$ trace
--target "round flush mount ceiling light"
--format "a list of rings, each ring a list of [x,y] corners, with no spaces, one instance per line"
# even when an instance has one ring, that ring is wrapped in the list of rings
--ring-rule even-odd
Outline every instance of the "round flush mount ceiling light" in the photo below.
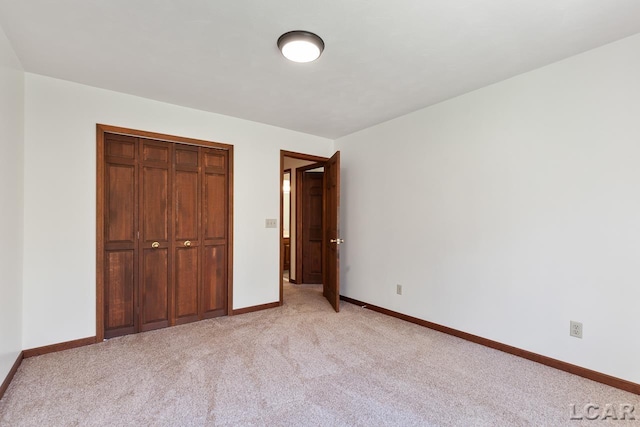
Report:
[[[279,37],[277,44],[283,55],[289,60],[302,63],[314,61],[320,56],[324,49],[324,42],[320,37],[313,33],[306,31],[297,30],[288,32]]]

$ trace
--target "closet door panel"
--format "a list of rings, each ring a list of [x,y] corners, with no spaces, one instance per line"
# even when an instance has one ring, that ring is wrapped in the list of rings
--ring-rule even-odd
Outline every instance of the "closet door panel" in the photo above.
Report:
[[[129,136],[112,134],[107,134],[105,137],[106,142],[105,153],[107,159],[111,158],[111,161],[118,159],[134,160],[136,157],[137,138]]]
[[[169,239],[168,214],[168,195],[169,173],[168,169],[163,169],[145,166],[143,169],[143,176],[142,180],[143,188],[143,197],[141,205],[143,209],[142,216],[142,232],[145,237],[146,242],[161,241],[166,243]]]
[[[203,216],[204,220],[204,239],[224,239],[226,236],[226,205],[224,202],[226,199],[226,176],[222,174],[206,173],[204,179],[205,183],[204,188],[204,212]]]
[[[122,250],[120,251],[107,251],[105,255],[105,330],[107,338],[134,332],[136,324],[135,319],[135,296],[134,273],[134,250]]]
[[[176,323],[185,323],[197,320],[198,316],[198,285],[199,281],[198,266],[198,253],[196,248],[176,248],[175,268],[176,274],[176,288]]]
[[[107,171],[107,217],[105,235],[106,241],[110,243],[119,242],[135,243],[137,227],[135,221],[135,166],[131,165],[109,164],[106,169]]]
[[[198,199],[199,179],[197,171],[175,171],[175,197],[176,203],[175,230],[176,240],[197,240],[199,224],[198,217]]]
[[[177,144],[175,148],[174,171],[174,232],[175,262],[174,266],[175,276],[175,323],[180,324],[198,320],[199,288],[201,274],[200,267],[200,242],[199,238],[200,220],[200,187],[199,148]]]
[[[206,246],[204,250],[203,300],[203,305],[202,310],[204,318],[214,317],[226,314],[227,295],[226,270],[226,248],[224,244]]]
[[[228,206],[227,183],[228,176],[227,153],[221,150],[203,148],[203,183],[202,187],[203,203],[202,217],[203,267],[201,317],[208,318],[227,314],[227,302],[228,298],[227,289],[227,224],[228,219],[227,210]]]
[[[157,163],[163,165],[168,165],[170,156],[170,143],[167,143],[159,141],[143,140],[142,154],[141,158],[144,163]]]
[[[106,338],[132,333],[136,331],[137,323],[136,311],[137,301],[136,293],[137,253],[137,175],[136,156],[137,138],[119,135],[106,135],[104,150],[105,159],[104,178],[104,285],[104,329]]]
[[[141,285],[142,288],[141,317],[142,330],[147,330],[154,329],[158,327],[168,326],[168,252],[168,248],[145,248],[143,251],[142,278]]]
[[[171,176],[171,144],[157,141],[141,140],[140,147],[141,164],[140,169],[140,243],[141,249],[139,290],[140,294],[140,330],[144,331],[169,326],[171,316],[169,310],[171,304],[173,285],[171,279]]]

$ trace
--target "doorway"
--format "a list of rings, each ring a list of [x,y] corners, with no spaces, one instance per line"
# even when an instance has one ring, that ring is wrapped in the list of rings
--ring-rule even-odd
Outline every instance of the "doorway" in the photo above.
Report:
[[[342,242],[338,235],[339,183],[339,151],[331,159],[323,157],[281,150],[280,175],[281,192],[280,208],[280,304],[283,304],[284,294],[283,290],[285,280],[294,285],[311,284],[322,284],[324,294],[336,311],[339,311],[339,254],[338,247]],[[329,177],[324,171],[329,170]]]

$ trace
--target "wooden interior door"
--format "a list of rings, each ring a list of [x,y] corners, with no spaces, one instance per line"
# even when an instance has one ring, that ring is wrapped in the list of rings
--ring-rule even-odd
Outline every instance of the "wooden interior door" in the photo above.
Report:
[[[169,326],[170,315],[169,311],[172,297],[173,289],[171,277],[172,263],[170,235],[172,226],[171,221],[171,169],[173,145],[166,142],[140,139],[140,178],[139,182],[140,202],[140,251],[139,266],[140,270],[139,291],[140,332]]]
[[[201,319],[215,317],[227,314],[228,301],[227,282],[227,262],[229,238],[227,225],[229,220],[227,207],[229,202],[228,185],[229,157],[226,151],[207,148],[201,148],[202,176],[202,231],[201,240],[203,248],[202,263],[203,276],[201,293],[202,297],[199,314]]]
[[[174,150],[173,208],[174,216],[174,283],[175,289],[174,312],[175,325],[199,320],[201,269],[200,221],[201,209],[201,194],[200,151],[198,147],[181,144],[176,144]]]
[[[103,250],[104,268],[104,309],[103,314],[104,334],[106,338],[137,332],[138,320],[136,308],[138,304],[136,288],[138,269],[137,257],[138,205],[137,166],[137,138],[124,135],[106,134],[104,141],[104,174],[103,178],[104,192],[104,247],[98,250]]]
[[[340,152],[338,151],[324,164],[324,197],[325,201],[324,206],[324,224],[323,229],[325,233],[324,243],[323,294],[334,308],[336,312],[339,312],[340,305],[339,268],[339,246],[344,242],[340,239],[339,228],[340,175]]]
[[[98,125],[98,165],[96,319],[96,339],[110,338],[228,314],[231,308],[232,254],[232,171],[233,147],[229,145]]]
[[[323,202],[324,172],[313,172],[307,171],[302,174],[302,182],[299,183],[302,189],[302,198],[301,202],[302,212],[302,270],[299,276],[302,280],[301,283],[310,284],[317,284],[322,283],[323,277],[322,273],[323,243]]]

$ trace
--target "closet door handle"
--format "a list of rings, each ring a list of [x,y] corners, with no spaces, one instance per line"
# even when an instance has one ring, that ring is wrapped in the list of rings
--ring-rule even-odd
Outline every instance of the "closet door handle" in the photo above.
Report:
[[[184,246],[186,247],[190,247],[191,246],[191,242],[188,240],[184,242]]]
[[[154,247],[154,249],[159,247],[159,242],[155,241],[157,242],[153,242],[151,246],[153,249]]]

